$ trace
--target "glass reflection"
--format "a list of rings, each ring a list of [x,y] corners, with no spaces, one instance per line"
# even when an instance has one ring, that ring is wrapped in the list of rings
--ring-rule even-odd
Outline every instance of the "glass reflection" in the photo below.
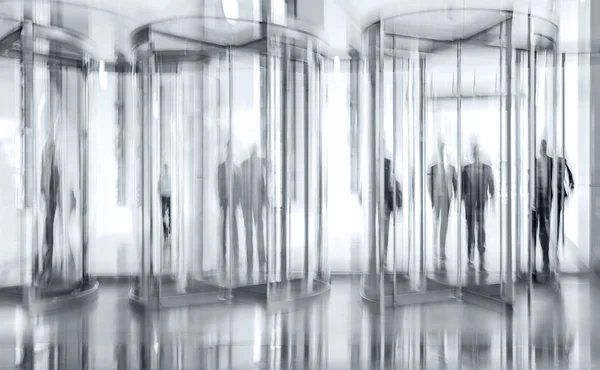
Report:
[[[490,369],[565,369],[592,368],[584,338],[590,334],[586,323],[580,322],[577,314],[582,312],[580,294],[590,288],[586,286],[583,290],[576,288],[563,296],[548,288],[537,289],[530,305],[519,306],[517,312],[496,312],[480,307],[451,303],[404,307],[382,313],[368,305],[352,304],[355,315],[347,315],[339,310],[349,302],[338,295],[331,301],[320,300],[283,310],[270,310],[261,305],[240,305],[223,308],[206,306],[180,310],[154,311],[123,310],[121,305],[106,304],[41,316],[37,315],[12,315],[18,323],[15,327],[16,347],[4,331],[7,351],[0,350],[0,367],[31,369],[197,369],[267,368],[272,369],[375,369],[467,368]],[[575,293],[577,304],[569,304],[569,298]],[[107,331],[106,324],[116,328]]]
[[[245,21],[230,23],[223,19],[196,17],[160,22],[137,34],[142,41],[136,46],[137,79],[141,113],[136,135],[142,154],[137,164],[138,185],[142,187],[142,218],[138,224],[139,244],[143,261],[132,299],[158,298],[158,306],[193,301],[190,293],[209,293],[215,299],[229,299],[233,294],[260,296],[266,299],[289,300],[304,295],[327,291],[329,283],[326,263],[325,202],[326,171],[321,122],[324,59],[316,39],[274,25],[267,27],[255,22]],[[193,45],[181,45],[181,33],[190,32],[197,38],[197,29],[226,31],[226,36],[214,44],[208,31],[203,40]],[[237,46],[237,38],[242,37],[257,37],[249,46]],[[154,288],[146,280],[149,274]]]
[[[535,138],[544,135],[554,148],[560,137],[560,125],[555,125],[556,77],[556,38],[559,30],[551,11],[544,18],[531,10],[479,9],[467,2],[457,8],[449,9],[442,7],[413,12],[390,9],[391,16],[369,26],[363,35],[366,48],[364,89],[366,110],[363,144],[363,192],[370,198],[363,204],[369,277],[362,291],[367,299],[380,299],[395,305],[453,298],[457,294],[494,303],[512,304],[514,299],[514,265],[519,279],[528,275],[530,238],[529,195],[534,196],[535,190],[523,191],[526,186],[534,183],[533,163],[522,159],[534,154]],[[392,219],[393,232],[388,232],[392,181],[387,176],[388,160],[392,173],[399,167],[408,207],[400,208],[400,217]],[[544,249],[549,249],[549,263],[558,267],[555,248],[559,237],[560,220],[542,236]],[[454,34],[444,35],[432,25],[449,20]],[[546,172],[560,172],[547,179],[549,190],[561,171],[553,167]],[[486,27],[474,21],[479,15],[488,17],[490,24]],[[399,284],[393,274],[408,277],[409,284]],[[562,197],[553,209],[545,212],[561,213]],[[461,26],[479,30],[471,36]],[[556,150],[554,156],[565,157]]]
[[[547,154],[547,140],[542,140],[540,144],[539,156],[536,158],[535,167],[536,184],[533,209],[532,210],[532,235],[534,256],[533,260],[535,261],[536,242],[539,234],[540,245],[542,252],[542,262],[543,260],[542,270],[543,274],[547,276],[550,272],[549,246],[550,240],[550,212],[552,204],[553,192],[552,187],[553,161]],[[536,275],[536,266],[534,261],[534,269],[533,274]]]
[[[85,82],[82,77],[83,71],[61,66],[45,69],[39,61],[34,70],[36,83],[35,89],[39,97],[36,101],[38,126],[40,130],[37,143],[39,149],[38,166],[39,182],[38,241],[39,245],[35,248],[33,264],[34,284],[40,289],[42,295],[68,293],[77,287],[83,280],[82,262],[86,255],[82,241],[82,224],[83,204],[79,199],[86,183],[82,181],[82,171],[86,170],[80,151],[84,144],[81,133],[86,129],[82,113],[84,109],[79,99],[74,98],[82,91]]]

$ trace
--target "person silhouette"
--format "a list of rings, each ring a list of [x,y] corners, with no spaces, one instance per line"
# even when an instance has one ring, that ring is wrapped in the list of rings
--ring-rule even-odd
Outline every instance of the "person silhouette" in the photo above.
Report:
[[[448,225],[449,213],[452,197],[456,196],[457,190],[457,177],[455,167],[447,163],[445,148],[445,144],[440,140],[438,144],[438,154],[439,162],[430,168],[428,179],[428,185],[430,198],[436,221],[436,228],[435,232],[439,243],[439,249],[434,250],[438,253],[440,260],[446,261],[446,240]]]
[[[491,166],[481,162],[479,146],[476,142],[472,148],[472,153],[474,162],[465,166],[462,172],[462,196],[465,207],[465,212],[467,227],[468,265],[470,270],[474,268],[475,229],[477,229],[477,247],[479,254],[480,272],[486,273],[485,262],[486,231],[485,228],[485,211],[488,199],[494,197],[494,180]]]
[[[240,201],[244,222],[246,243],[247,265],[247,272],[250,276],[253,271],[254,256],[253,251],[254,234],[253,231],[255,226],[257,235],[257,246],[259,267],[259,271],[264,272],[266,268],[266,261],[263,225],[263,208],[268,206],[268,202],[266,182],[266,178],[268,167],[266,159],[259,157],[257,145],[253,145],[251,149],[251,153],[250,157],[243,161],[240,167],[240,172],[241,194]]]
[[[540,156],[536,159],[535,166],[535,190],[534,203],[532,213],[532,237],[534,256],[535,261],[536,238],[539,230],[540,245],[543,253],[543,270],[544,274],[549,273],[549,239],[550,217],[551,205],[553,196],[552,183],[553,159],[547,155],[547,143],[545,139],[540,142]],[[534,261],[534,269],[533,274],[536,275],[535,267]]]
[[[169,268],[171,261],[171,244],[172,222],[172,211],[171,202],[172,198],[171,181],[170,173],[168,164],[164,162],[159,180],[159,192],[161,200],[162,221],[163,229],[163,251],[165,268]]]
[[[61,206],[60,187],[61,183],[57,150],[53,135],[49,135],[42,153],[41,178],[40,188],[42,201],[45,208],[44,229],[44,236],[43,238],[44,246],[42,270],[37,272],[40,283],[46,286],[50,284],[54,274],[53,270],[54,242],[54,225],[57,209]]]
[[[217,187],[221,217],[221,241],[222,265],[223,271],[226,271],[227,235],[227,221],[228,215],[231,215],[231,262],[235,264],[239,263],[239,247],[238,226],[237,222],[236,211],[240,204],[240,191],[241,187],[240,180],[239,171],[233,162],[231,142],[227,141],[227,151],[225,160],[218,165],[217,172]],[[231,172],[228,170],[231,165]],[[229,186],[231,182],[231,189]]]
[[[557,168],[557,195],[558,199],[556,216],[557,238],[560,242],[561,232],[561,226],[564,222],[564,207],[566,199],[569,197],[570,192],[574,190],[574,182],[573,175],[569,167],[566,159],[562,157],[558,157],[557,160],[558,167]],[[567,177],[568,184],[565,184],[565,177]],[[564,233],[562,235],[564,238]]]
[[[402,208],[402,192],[400,183],[392,176],[392,161],[388,158],[384,158],[384,197],[385,205],[383,225],[384,228],[383,255],[382,265],[385,270],[389,270],[387,264],[388,248],[390,228],[391,213],[398,209]],[[394,206],[394,195],[396,198],[396,203]]]
[[[163,164],[163,165],[159,181],[159,191],[161,199],[162,218],[163,230],[163,236],[166,240],[170,236],[172,215],[171,214],[171,181],[168,164]]]

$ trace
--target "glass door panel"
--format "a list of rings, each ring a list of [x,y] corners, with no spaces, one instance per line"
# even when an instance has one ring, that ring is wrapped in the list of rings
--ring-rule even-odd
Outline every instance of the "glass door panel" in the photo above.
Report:
[[[17,186],[19,177],[18,168],[18,139],[20,119],[19,98],[21,96],[20,71],[18,60],[1,58],[0,63],[0,72],[3,83],[0,87],[0,92],[3,98],[0,103],[0,170],[3,175],[0,179],[0,204],[4,205],[0,214],[0,227],[4,236],[3,242],[5,246],[0,257],[0,288],[21,286],[23,278],[21,268],[24,256],[20,244],[20,229]]]

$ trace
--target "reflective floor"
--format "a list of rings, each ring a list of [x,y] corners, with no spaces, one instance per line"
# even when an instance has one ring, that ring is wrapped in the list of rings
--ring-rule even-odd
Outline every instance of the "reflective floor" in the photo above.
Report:
[[[399,308],[385,311],[382,315],[359,299],[356,281],[348,277],[334,277],[330,294],[309,304],[280,311],[249,303],[240,303],[167,310],[145,314],[130,305],[127,297],[128,285],[103,283],[98,301],[89,306],[39,316],[27,315],[17,309],[5,306],[0,309],[0,369],[334,369],[418,368],[439,369],[500,369],[504,368],[569,369],[588,369],[600,367],[600,323],[591,315],[600,305],[600,280],[581,278],[565,278],[562,282],[562,294],[556,294],[541,286],[536,286],[531,306],[523,302],[510,314],[458,302]]]

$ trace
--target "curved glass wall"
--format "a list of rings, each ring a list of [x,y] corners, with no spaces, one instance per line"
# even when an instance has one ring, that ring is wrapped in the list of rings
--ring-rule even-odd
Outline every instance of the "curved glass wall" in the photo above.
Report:
[[[277,26],[239,20],[233,21],[217,18],[185,18],[155,23],[138,29],[133,35],[139,118],[135,136],[136,145],[138,201],[134,211],[141,261],[138,279],[131,295],[134,299],[161,306],[177,302],[210,301],[226,298],[233,292],[278,301],[322,292],[329,287],[329,274],[323,262],[326,255],[324,224],[326,217],[324,186],[326,172],[321,124],[324,58],[322,43],[313,36]]]
[[[364,37],[366,50],[364,90],[366,94],[363,130],[363,197],[368,264],[363,286],[363,297],[388,304],[404,304],[460,297],[513,304],[515,282],[528,281],[532,275],[536,281],[555,284],[557,280],[557,224],[551,222],[557,207],[557,195],[561,189],[562,125],[556,114],[558,57],[556,42],[558,31],[551,8],[540,7],[501,9],[484,9],[480,6],[448,8],[430,0],[426,5],[394,12],[367,28]]]
[[[5,171],[0,181],[7,197],[1,217],[7,222],[2,225],[8,243],[1,258],[3,277],[0,289],[0,295],[27,305],[52,301],[56,304],[59,296],[71,298],[95,292],[97,285],[88,275],[87,250],[89,227],[87,207],[88,191],[88,106],[89,102],[88,77],[96,64],[90,40],[82,34],[70,29],[64,28],[55,10],[49,7],[46,11],[40,10],[25,12],[24,20],[0,19],[0,69],[6,78],[2,88],[3,96],[11,96],[1,104],[10,104],[2,114],[2,165]]]

